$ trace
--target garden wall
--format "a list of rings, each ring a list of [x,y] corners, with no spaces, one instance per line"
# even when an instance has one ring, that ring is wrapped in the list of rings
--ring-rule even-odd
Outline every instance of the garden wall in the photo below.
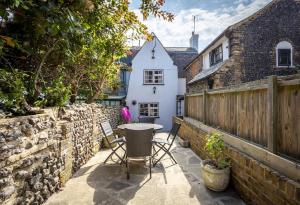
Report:
[[[95,104],[89,105],[82,104],[60,109],[55,108],[45,110],[43,114],[5,119],[0,119],[0,204],[41,204],[52,194],[60,189],[72,175],[81,166],[97,152],[99,151],[102,134],[99,130],[99,123],[105,119],[109,119],[114,128],[119,122],[120,118],[119,111],[119,107],[107,107]]]
[[[299,171],[297,176],[294,175],[296,179],[292,179],[281,173],[273,169],[265,164],[246,154],[239,149],[227,144],[226,149],[226,154],[231,160],[231,183],[236,190],[245,201],[248,204],[263,205],[261,204],[276,205],[300,205],[300,184]],[[173,120],[181,124],[179,135],[181,138],[189,140],[192,149],[203,159],[208,158],[206,151],[204,149],[205,142],[204,138],[208,133],[207,129],[201,129],[201,126],[197,125],[187,118],[183,120],[178,118],[173,118]],[[198,124],[207,127],[198,121]]]

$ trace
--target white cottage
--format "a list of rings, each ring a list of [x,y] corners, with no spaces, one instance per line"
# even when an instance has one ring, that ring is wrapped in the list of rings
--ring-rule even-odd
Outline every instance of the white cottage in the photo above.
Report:
[[[197,51],[195,48],[187,47],[164,47],[155,34],[152,40],[144,43],[143,47],[136,47],[132,48],[132,55],[122,61],[132,66],[126,99],[126,104],[131,112],[134,120],[138,120],[139,117],[150,117],[155,118],[155,123],[164,125],[164,130],[170,130],[172,123],[172,116],[183,114],[183,96],[186,90],[186,86],[185,73],[182,69],[197,56]],[[197,42],[198,35],[193,35],[190,42]]]

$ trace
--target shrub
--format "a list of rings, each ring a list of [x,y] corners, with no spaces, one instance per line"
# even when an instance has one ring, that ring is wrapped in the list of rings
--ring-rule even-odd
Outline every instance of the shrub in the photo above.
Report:
[[[48,107],[57,106],[61,107],[65,105],[69,100],[70,94],[70,87],[65,85],[63,82],[64,78],[64,76],[61,76],[56,79],[53,82],[51,86],[46,87],[41,97],[41,99],[36,102],[35,105],[41,107]]]
[[[11,112],[15,115],[21,115],[25,114],[29,111],[28,110],[25,98],[27,91],[24,85],[24,81],[27,76],[26,72],[15,70],[12,72],[8,71],[4,69],[0,69],[0,104],[2,104],[4,109],[7,111]]]
[[[213,133],[208,135],[207,134],[206,139],[205,150],[208,151],[209,154],[212,159],[212,162],[214,166],[218,169],[223,169],[229,166],[230,166],[230,164],[229,159],[225,156],[224,152],[225,148],[225,144],[221,134],[215,133]]]

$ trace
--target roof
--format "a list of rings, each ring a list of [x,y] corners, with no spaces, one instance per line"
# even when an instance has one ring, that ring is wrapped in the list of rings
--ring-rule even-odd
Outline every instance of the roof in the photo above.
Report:
[[[203,79],[214,73],[219,70],[220,67],[224,65],[227,60],[222,62],[221,62],[213,66],[209,69],[204,70],[196,75],[192,80],[187,83],[190,84],[191,84],[195,82]]]
[[[189,47],[165,47],[166,50],[169,55],[178,69],[178,77],[181,78],[185,78],[185,73],[184,69],[198,54],[196,49]],[[120,59],[121,62],[126,64],[129,66],[133,65],[132,64],[132,61],[135,56],[141,48],[136,46],[130,49],[130,51],[127,56]]]
[[[103,101],[114,100],[121,100],[126,98],[126,96],[124,95],[118,96],[114,95],[116,96],[112,95],[111,95],[107,96],[107,97],[103,99]]]
[[[185,70],[193,63],[193,62],[197,60],[197,58],[203,54],[205,52],[212,46],[220,39],[228,33],[237,28],[245,23],[249,20],[257,17],[261,14],[267,9],[274,4],[282,0],[273,0],[264,7],[259,10],[253,14],[246,18],[228,27],[219,35],[206,47],[188,64],[182,69]],[[196,81],[200,80],[212,74],[218,70],[221,66],[220,67],[218,63],[215,68],[215,65],[214,67],[207,70],[204,70],[196,75],[190,82],[187,83],[192,83]]]

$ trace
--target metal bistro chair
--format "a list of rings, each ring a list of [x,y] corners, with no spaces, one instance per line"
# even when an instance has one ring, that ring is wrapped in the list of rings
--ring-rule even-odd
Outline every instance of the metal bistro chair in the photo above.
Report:
[[[176,165],[177,163],[176,161],[170,152],[170,150],[174,142],[180,128],[181,124],[177,123],[174,123],[171,130],[168,135],[167,139],[161,139],[155,138],[152,140],[153,144],[159,148],[156,152],[155,150],[153,156],[157,156],[158,154],[158,152],[162,151],[164,152],[154,163],[153,161],[153,166],[157,166],[156,165],[166,154],[170,156],[170,157],[174,162]]]
[[[149,123],[154,124],[155,118],[151,117],[141,117],[141,115],[138,119],[140,124],[141,123]]]
[[[110,155],[105,159],[104,163],[106,163],[110,157],[111,158],[114,154],[115,155],[121,160],[121,163],[125,163],[124,158],[125,160],[125,153],[123,157],[120,156],[116,151],[121,148],[122,149],[126,152],[125,148],[123,147],[125,143],[125,138],[123,137],[117,138],[114,134],[111,126],[109,122],[107,121],[103,121],[105,122],[100,123],[101,129],[104,135],[104,141],[105,139],[109,147],[112,151]],[[107,138],[111,136],[113,136],[113,140],[111,141]],[[113,146],[116,142],[117,146],[115,149]]]
[[[152,146],[153,132],[153,128],[145,130],[133,130],[125,129],[126,147],[126,159],[127,179],[131,178],[130,177],[129,172],[129,166],[128,162],[130,158],[146,157],[150,158],[149,159],[150,179],[152,176],[151,169],[152,163],[151,165],[152,157]]]

